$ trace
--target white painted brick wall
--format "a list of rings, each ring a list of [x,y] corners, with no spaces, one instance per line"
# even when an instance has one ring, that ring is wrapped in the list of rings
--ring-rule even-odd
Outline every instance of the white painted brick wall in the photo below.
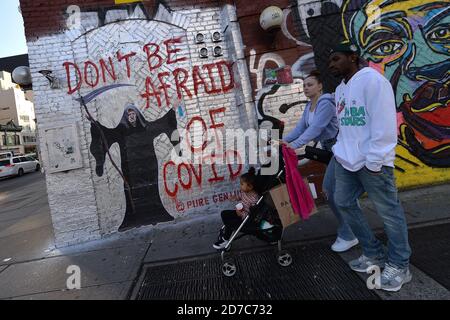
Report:
[[[125,199],[122,181],[108,159],[105,164],[104,176],[98,178],[95,174],[95,161],[89,150],[91,141],[90,126],[78,102],[74,101],[76,94],[71,96],[67,94],[66,76],[63,63],[67,61],[78,63],[90,59],[96,61],[102,57],[106,57],[115,49],[113,40],[165,38],[176,30],[167,25],[159,24],[159,28],[151,32],[142,27],[150,22],[135,19],[133,23],[121,22],[110,24],[98,29],[98,20],[95,13],[83,13],[82,30],[59,33],[28,42],[29,54],[35,96],[36,114],[39,130],[44,170],[48,164],[47,147],[43,133],[46,128],[76,124],[78,129],[82,156],[83,168],[66,172],[46,173],[48,195],[57,246],[69,245],[100,238],[102,235],[117,231],[125,210]],[[238,88],[228,93],[211,96],[202,94],[197,97],[184,100],[187,114],[184,119],[178,119],[179,127],[184,127],[189,119],[195,116],[201,116],[210,125],[209,109],[226,107],[226,116],[216,115],[216,122],[224,121],[226,128],[246,128],[255,126],[255,115],[247,69],[243,55],[239,29],[231,7],[222,8],[219,1],[200,1],[194,5],[187,7],[180,1],[168,1],[169,6],[175,10],[171,15],[167,12],[162,12],[158,18],[186,28],[188,46],[182,49],[190,54],[190,66],[225,60],[236,61],[233,67]],[[192,189],[180,195],[180,200],[185,201],[202,197],[210,197],[214,194],[238,189],[238,182],[227,181],[210,185],[206,181],[211,175],[210,169],[204,165],[203,172],[204,177],[202,187],[197,186],[194,177]],[[113,106],[108,112],[102,109],[106,101],[100,98],[89,106],[93,116],[109,127],[114,128],[123,111]],[[198,214],[217,214],[227,203],[214,204],[198,209],[187,210],[182,214],[177,214],[174,201],[166,197],[162,200],[168,211],[175,216],[182,216]],[[212,57],[212,42],[208,41],[211,32],[224,30],[227,25],[227,32],[222,42],[218,43],[223,49],[223,57]],[[199,59],[198,51],[201,46],[193,43],[196,32],[206,33],[210,57],[206,59]],[[50,89],[48,82],[38,71],[45,69],[50,69],[63,85],[61,89]],[[167,138],[155,139],[155,144],[161,166],[169,150]],[[106,23],[126,18],[126,12],[110,11],[106,18]],[[145,72],[135,72],[135,83],[142,89],[145,85]],[[110,152],[120,168],[119,147],[112,145]],[[116,104],[126,100],[126,95],[117,94],[108,98]],[[227,166],[217,167],[217,173],[226,177],[229,175]],[[147,112],[146,116],[149,120],[159,118],[159,113]],[[142,48],[139,44],[127,43],[122,53],[126,52],[126,48]],[[160,171],[159,181],[160,195],[165,194]],[[169,177],[168,184],[177,182],[177,176]],[[142,17],[142,12],[134,11],[132,18]],[[186,85],[193,90],[193,82],[191,77]],[[80,91],[85,94],[91,90],[85,86]],[[100,33],[104,36],[104,42],[98,41]],[[89,30],[85,37],[81,35]],[[97,53],[92,58],[92,52]]]

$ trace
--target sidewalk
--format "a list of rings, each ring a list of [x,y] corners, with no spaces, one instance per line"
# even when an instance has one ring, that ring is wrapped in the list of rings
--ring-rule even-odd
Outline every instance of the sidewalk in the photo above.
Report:
[[[221,224],[219,215],[207,217],[200,216],[192,220],[178,220],[165,226],[145,227],[110,236],[103,240],[61,249],[52,248],[43,232],[30,243],[33,249],[25,254],[21,252],[11,252],[10,247],[24,248],[24,235],[8,235],[9,244],[3,242],[0,248],[0,299],[116,299],[137,298],[143,280],[155,267],[169,278],[159,285],[175,288],[177,284],[183,283],[186,296],[178,292],[167,290],[160,297],[166,299],[181,297],[212,297],[203,292],[201,296],[195,293],[195,288],[188,284],[199,284],[199,275],[192,271],[193,263],[208,268],[209,276],[205,273],[201,282],[204,287],[216,288],[215,297],[224,298],[230,293],[221,293],[219,284],[227,281],[216,264],[220,262],[218,253],[211,246],[217,235],[217,231]],[[289,227],[284,238],[287,248],[300,257],[308,253],[318,252],[324,259],[315,259],[315,264],[328,284],[335,287],[336,295],[329,291],[312,291],[309,297],[306,292],[301,298],[356,298],[360,296],[348,296],[338,279],[349,277],[361,294],[360,298],[393,299],[450,299],[450,290],[414,265],[412,267],[413,281],[396,294],[387,294],[377,291],[369,291],[365,286],[366,275],[362,275],[360,284],[357,276],[347,269],[345,262],[359,255],[359,248],[338,256],[328,249],[335,237],[336,221],[327,206],[319,208],[319,212],[308,221]],[[450,223],[450,209],[449,184],[402,192],[400,196],[405,210],[410,230],[418,230],[431,225],[444,225]],[[254,238],[244,237],[233,245],[232,251],[240,253],[244,260],[252,261],[252,265],[262,263],[267,260],[267,245]],[[66,290],[66,281],[69,276],[66,272],[69,265],[78,265],[81,270],[81,290]],[[381,232],[382,224],[368,200],[362,200],[362,206],[374,228]],[[249,276],[244,261],[242,277],[230,281],[244,281],[249,287],[250,297],[256,297],[258,292],[244,278]],[[275,275],[279,274],[281,281],[290,281],[279,271],[280,265],[270,265],[264,272]],[[266,298],[296,298],[273,289],[279,293]],[[308,263],[295,260],[296,268],[309,268]],[[340,276],[332,278],[325,276],[328,271]],[[315,281],[313,277],[309,280],[309,287],[314,288]],[[427,244],[432,249],[433,243],[432,237]],[[169,280],[172,270],[174,278]],[[182,270],[192,270],[183,274]],[[447,255],[444,260],[450,261]]]

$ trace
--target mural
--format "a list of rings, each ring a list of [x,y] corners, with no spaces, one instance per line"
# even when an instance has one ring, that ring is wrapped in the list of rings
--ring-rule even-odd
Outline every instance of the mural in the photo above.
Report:
[[[447,1],[425,1],[413,0],[397,1],[375,0],[348,0],[343,2],[339,13],[323,16],[317,15],[306,20],[314,49],[315,59],[319,69],[326,75],[326,61],[331,45],[340,39],[349,40],[358,45],[366,62],[389,79],[395,91],[397,105],[398,133],[398,146],[396,152],[396,172],[399,188],[450,180],[450,174],[447,169],[450,165],[450,119],[449,108],[450,94],[449,90],[450,68],[449,30],[450,10]],[[325,86],[328,90],[332,90],[338,84],[338,80],[328,76]]]
[[[359,45],[370,64],[390,79],[396,94],[399,122],[396,173],[400,187],[450,180],[449,85],[449,13],[448,0],[304,0],[254,1],[233,1],[236,10],[224,15],[222,9],[229,2],[206,1],[202,3],[152,0],[81,1],[78,10],[72,12],[64,1],[35,8],[30,0],[22,0],[22,6],[31,60],[37,71],[52,70],[64,88],[45,88],[43,82],[36,91],[37,102],[47,114],[41,125],[52,126],[53,119],[77,122],[84,170],[78,170],[60,191],[53,185],[48,191],[54,198],[52,212],[61,223],[55,225],[56,235],[62,242],[73,241],[79,235],[94,235],[100,223],[100,233],[108,233],[136,226],[167,221],[193,213],[207,214],[217,212],[238,189],[238,177],[245,168],[239,164],[217,164],[216,160],[242,157],[237,150],[224,148],[219,131],[249,125],[247,108],[254,102],[260,128],[278,128],[286,133],[294,126],[302,114],[306,99],[302,93],[302,77],[317,67],[325,78],[325,91],[332,91],[339,80],[330,77],[326,68],[327,51],[336,39],[350,39]],[[65,209],[66,191],[83,179],[89,191],[94,191],[84,209],[91,216],[83,218],[89,226],[74,231],[69,221],[76,216],[77,204]],[[258,21],[261,11],[272,4],[283,9],[282,26],[269,34],[262,31]],[[198,162],[186,161],[172,138],[172,128],[187,133],[178,138],[182,142],[198,136],[201,140],[188,146]],[[319,192],[324,168],[311,161],[302,166],[302,174],[314,182]],[[248,66],[252,92],[250,97],[246,79],[235,84],[234,68],[244,75],[242,56]],[[207,46],[208,58],[201,59],[198,52]],[[221,38],[215,43],[210,32],[221,32]],[[201,44],[196,41],[199,31],[206,36]],[[56,182],[62,175],[56,173],[52,177]],[[216,56],[215,45],[223,47]]]
[[[162,204],[159,194],[157,181],[152,178],[158,176],[158,162],[153,143],[155,138],[164,132],[169,137],[177,127],[175,111],[171,109],[160,119],[150,122],[145,119],[139,109],[132,104],[128,104],[125,108],[122,118],[116,128],[110,129],[98,123],[91,124],[91,131],[92,139],[90,150],[96,160],[96,174],[102,177],[104,168],[106,148],[114,143],[118,143],[120,148],[121,170],[126,182],[124,186],[126,201],[126,207],[124,219],[118,230],[123,231],[138,226],[173,220],[172,216],[168,213]]]
[[[201,60],[191,55],[190,51],[195,45],[187,33],[189,18],[179,13],[172,12],[162,5],[152,14],[144,13],[145,7],[131,3],[124,12],[115,11],[108,7],[92,12],[83,11],[82,15],[94,16],[96,27],[72,40],[74,60],[63,63],[66,79],[66,94],[80,102],[87,120],[85,131],[90,132],[89,149],[92,156],[92,163],[101,227],[107,230],[117,228],[120,232],[135,227],[169,221],[192,211],[219,205],[238,189],[233,185],[243,168],[242,163],[223,165],[223,157],[241,158],[238,152],[233,149],[226,149],[223,154],[214,150],[223,150],[221,137],[213,133],[228,126],[224,117],[232,112],[230,104],[235,86],[232,63],[222,57]],[[202,100],[215,95],[227,96],[225,104],[209,102],[207,109],[203,108]],[[198,162],[185,159],[182,148],[183,142],[187,142],[190,153]],[[178,135],[178,141],[170,141]],[[210,135],[204,136],[206,129]]]
[[[248,52],[249,71],[256,76],[252,78],[259,126],[263,128],[275,128],[285,133],[295,126],[302,113],[307,100],[303,93],[303,78],[316,68],[311,41],[306,22],[308,18],[324,14],[339,13],[339,8],[342,4],[342,0],[329,0],[323,1],[310,0],[306,1],[298,1],[297,7],[280,0],[279,7],[284,4],[282,22],[279,30],[272,31],[271,35],[267,37],[261,36],[257,37],[252,33],[252,29],[247,27],[247,23],[241,23],[241,29],[244,41],[254,43],[257,48],[251,48]],[[266,1],[257,4],[259,9],[273,4]],[[243,9],[246,21],[248,13],[244,7],[237,4],[239,10]],[[269,45],[268,41],[273,39],[275,43]],[[256,17],[260,12],[255,12]]]
[[[399,144],[429,167],[450,167],[450,52],[450,8],[447,1],[424,1],[415,0],[396,2],[375,0],[366,2],[358,12],[354,14],[346,33],[362,48],[364,57],[390,80],[395,91],[399,115]]]
[[[303,92],[303,78],[315,68],[314,55],[309,36],[303,30],[302,24],[295,23],[299,15],[297,7],[286,1],[279,1],[276,5],[283,9],[282,23],[279,29],[267,34],[263,33],[259,24],[259,13],[266,7],[274,4],[268,1],[259,1],[255,10],[250,10],[244,2],[236,2],[238,14],[242,14],[240,21],[240,28],[244,44],[248,47],[246,53],[252,84],[256,109],[258,118],[259,129],[278,129],[281,136],[290,131],[298,122],[308,101]],[[324,172],[324,167],[306,159],[299,162],[302,167],[302,174],[310,179],[320,194],[322,177]],[[319,202],[324,200],[320,196]],[[329,2],[334,6],[334,2]]]
[[[325,78],[324,92],[333,92],[340,80],[332,77],[327,70],[327,58],[331,46],[338,41],[350,40],[357,44],[363,53],[363,66],[369,65],[383,74],[391,81],[396,95],[398,126],[398,142],[395,165],[399,188],[450,180],[450,174],[447,169],[450,165],[450,121],[449,106],[450,96],[449,87],[450,71],[449,16],[450,10],[447,1],[429,0],[425,1],[413,0],[396,1],[378,0],[308,0],[296,2],[296,6],[286,6],[283,10],[283,21],[279,32],[266,39],[276,39],[269,45],[263,37],[246,33],[252,31],[247,22],[249,11],[244,8],[241,28],[244,42],[253,44],[248,54],[250,72],[255,75],[252,79],[260,126],[282,128],[286,133],[300,116],[305,100],[298,95],[302,91],[300,86],[296,95],[288,89],[300,84],[301,78],[317,66]],[[277,72],[289,66],[294,80],[291,85],[279,82]]]
[[[255,93],[256,106],[258,117],[258,124],[260,128],[267,129],[271,128],[279,130],[280,137],[285,131],[286,126],[288,130],[295,125],[299,116],[298,109],[305,105],[307,101],[303,94],[302,81],[303,76],[313,69],[314,64],[310,60],[314,56],[310,53],[301,56],[292,66],[288,65],[282,55],[274,52],[266,53],[259,56],[258,64],[256,64],[257,55],[256,50],[251,49],[249,58],[250,66],[250,73],[256,74]],[[284,29],[287,33],[286,20],[286,13],[284,19]],[[293,40],[293,36],[289,33],[288,39]],[[287,112],[292,108],[291,112]],[[298,113],[294,116],[294,112]]]

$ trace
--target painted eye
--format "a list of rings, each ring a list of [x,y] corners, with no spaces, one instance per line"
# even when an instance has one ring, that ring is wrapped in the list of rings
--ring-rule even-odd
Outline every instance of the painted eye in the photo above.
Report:
[[[450,39],[450,26],[440,26],[430,31],[427,36],[428,39],[433,42],[448,42]]]
[[[380,56],[387,56],[391,55],[396,54],[402,49],[403,45],[402,43],[398,42],[384,42],[377,46],[373,48],[372,48],[371,52],[373,55]]]

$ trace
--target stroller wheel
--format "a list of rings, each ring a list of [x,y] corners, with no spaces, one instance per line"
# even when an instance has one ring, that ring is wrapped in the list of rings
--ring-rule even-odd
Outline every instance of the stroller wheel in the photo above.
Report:
[[[222,268],[222,272],[225,276],[230,277],[234,276],[236,272],[236,266],[233,261],[234,260],[228,259],[223,263]]]
[[[290,265],[291,265],[292,261],[292,256],[286,251],[282,251],[277,254],[277,260],[280,266],[286,267]]]

